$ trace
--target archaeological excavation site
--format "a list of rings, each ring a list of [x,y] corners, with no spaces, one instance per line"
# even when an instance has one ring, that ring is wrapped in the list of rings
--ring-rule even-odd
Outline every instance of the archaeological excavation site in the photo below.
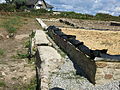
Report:
[[[114,45],[111,44],[115,41],[115,39],[113,36],[109,42],[108,40],[113,34],[116,35],[120,34],[119,30],[115,32],[111,29],[108,31],[104,31],[104,29],[105,25],[101,26],[94,30],[97,27],[92,27],[90,26],[84,29],[85,25],[84,23],[82,27],[78,27],[79,25],[76,24],[77,20],[63,19],[44,19],[36,18],[37,22],[40,24],[43,29],[41,30],[33,30],[34,36],[31,40],[32,44],[31,45],[31,54],[35,54],[36,60],[37,88],[41,90],[118,90],[120,86],[119,87],[120,81],[120,54],[119,50],[120,46]],[[107,21],[106,24],[110,24]],[[98,40],[102,38],[104,40]],[[98,24],[101,22],[97,22]],[[119,42],[119,38],[118,41],[115,42]],[[35,52],[34,50],[35,47]]]
[[[7,3],[0,3],[0,90],[120,90],[120,16],[114,16],[110,14],[98,13],[96,11],[96,15],[85,14],[71,11],[55,11],[54,7],[50,4],[54,0],[49,0],[50,5],[46,2],[47,0],[5,0]],[[97,2],[103,0],[91,0]],[[58,5],[60,6],[67,7],[61,3],[63,5]],[[89,0],[80,0],[83,1],[91,1]],[[120,7],[116,9],[120,11]],[[56,9],[60,9],[57,6]],[[68,7],[68,9],[72,6]],[[59,1],[62,2],[62,0]]]
[[[22,24],[14,37],[10,36],[13,34],[8,35],[1,27],[0,42],[1,42],[0,46],[5,52],[0,51],[1,56],[0,57],[0,90],[119,90],[120,88],[120,34],[119,30],[120,28],[117,24],[117,26],[111,25],[111,22],[107,21],[96,21],[72,19],[60,18],[59,19],[53,18],[25,18],[17,17],[16,19],[21,19],[23,24]],[[3,17],[1,20],[9,19],[7,17]],[[14,18],[12,16],[11,20]]]

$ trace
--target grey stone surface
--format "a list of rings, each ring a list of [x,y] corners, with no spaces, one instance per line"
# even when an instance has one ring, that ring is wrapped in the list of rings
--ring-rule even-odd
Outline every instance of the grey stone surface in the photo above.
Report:
[[[36,18],[36,19],[40,25],[41,25],[43,29],[47,29],[48,27],[40,18]]]
[[[92,84],[85,78],[81,76],[76,74],[76,70],[74,66],[72,61],[66,56],[63,61],[57,51],[53,48],[48,46],[39,46],[38,48],[40,55],[42,63],[41,64],[40,74],[41,78],[41,90],[50,90],[48,89],[53,90],[120,90],[120,81],[118,80],[113,82],[109,82],[109,83],[103,85],[95,86]],[[59,88],[61,89],[56,89]],[[63,63],[64,61],[64,65]]]
[[[91,82],[90,84],[88,80],[83,77],[82,77],[78,75],[76,75],[76,69],[75,69],[73,64],[71,60],[66,56],[65,60],[64,58],[65,62],[61,67],[59,71],[55,73],[52,73],[50,79],[50,85],[49,83],[50,88],[58,87],[63,89],[66,90],[82,90],[82,88],[85,88],[89,86],[92,86]]]
[[[62,59],[60,55],[58,53],[53,47],[47,46],[38,46],[38,49],[41,61],[40,60],[41,64],[40,72],[39,76],[40,75],[39,77],[41,78],[41,86],[40,84],[41,90],[49,90],[48,83],[49,85],[49,81],[50,73],[58,71],[59,66],[63,63]]]
[[[35,40],[35,44],[38,45],[44,45],[42,44],[46,45],[49,45],[50,43],[46,36],[45,32],[42,30],[36,30],[35,37],[34,36]]]
[[[119,80],[117,81],[113,81],[103,85],[99,85],[95,86],[92,84],[85,78],[79,75],[76,75],[76,69],[75,69],[73,64],[71,60],[66,56],[65,61],[65,62],[61,67],[58,72],[52,73],[51,74],[49,86],[51,88],[58,87],[64,90],[120,90],[119,84],[120,86],[120,82]]]

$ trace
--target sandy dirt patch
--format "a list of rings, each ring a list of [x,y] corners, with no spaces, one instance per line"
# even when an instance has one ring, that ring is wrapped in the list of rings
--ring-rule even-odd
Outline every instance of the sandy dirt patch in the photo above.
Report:
[[[78,40],[82,41],[87,46],[91,49],[108,49],[108,53],[114,55],[120,55],[120,31],[100,31],[96,30],[98,31],[92,30],[77,29],[63,28],[62,27],[62,31],[67,34],[72,35],[76,35],[77,39]]]

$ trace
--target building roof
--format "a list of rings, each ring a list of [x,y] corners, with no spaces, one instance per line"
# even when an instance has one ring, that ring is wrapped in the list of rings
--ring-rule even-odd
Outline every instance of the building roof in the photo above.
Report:
[[[40,0],[26,0],[26,5],[34,5]],[[51,8],[49,9],[55,8],[53,6],[45,2],[45,0],[41,0],[45,3],[46,7],[47,8]]]
[[[39,0],[26,0],[26,5],[35,5],[38,1]]]
[[[53,6],[47,3],[46,2],[46,7],[49,8],[55,8]]]

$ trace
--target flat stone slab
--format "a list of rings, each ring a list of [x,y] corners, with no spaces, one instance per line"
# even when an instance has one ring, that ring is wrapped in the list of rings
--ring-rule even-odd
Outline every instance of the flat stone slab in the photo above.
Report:
[[[47,46],[38,46],[38,50],[40,54],[40,55],[42,62],[44,60],[49,62],[49,60],[54,59],[61,59],[61,57],[59,53],[57,52],[58,51],[53,48],[54,47]],[[56,60],[56,62],[57,62],[57,61]]]
[[[44,31],[42,30],[36,30],[35,37],[35,44],[38,45],[49,45],[50,44],[49,40],[48,40],[46,35]]]
[[[40,18],[36,18],[36,19],[38,22],[42,27],[42,28],[47,29],[48,27]]]
[[[53,48],[49,46],[38,46],[38,51],[40,55],[41,63],[40,73],[41,83],[41,90],[49,90],[49,83],[50,73],[55,72],[59,71],[58,70],[58,67],[62,66],[60,65],[63,64],[62,58],[61,57],[57,51]]]

